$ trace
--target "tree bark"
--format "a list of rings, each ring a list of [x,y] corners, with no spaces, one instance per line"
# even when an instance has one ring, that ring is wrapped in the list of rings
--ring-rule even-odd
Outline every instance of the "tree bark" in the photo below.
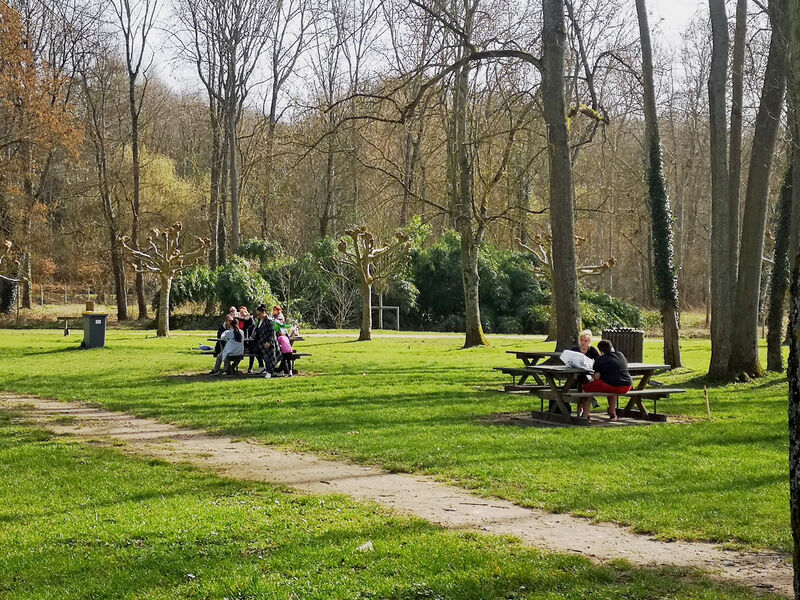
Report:
[[[784,301],[789,281],[789,254],[791,218],[792,214],[792,197],[793,177],[791,163],[785,175],[780,194],[773,260],[773,265],[770,286],[767,322],[768,331],[767,336],[767,369],[771,371],[783,372],[784,368],[782,357],[783,327],[784,311]]]
[[[651,42],[645,0],[636,0],[636,6],[641,40],[645,125],[646,133],[645,137],[648,156],[648,187],[651,217],[655,290],[661,314],[664,337],[664,362],[675,367],[682,366],[679,342],[679,326],[677,282],[674,263],[673,230],[673,222],[664,173],[660,137],[657,118]]]
[[[119,231],[113,227],[109,229],[110,243],[110,255],[115,294],[117,299],[117,303],[118,321],[127,320],[127,309],[126,280],[124,264],[124,258],[121,249],[119,239]]]
[[[158,310],[157,337],[168,337],[170,334],[169,326],[170,300],[170,294],[172,281],[172,277],[166,276],[162,273],[160,277],[159,305]]]
[[[231,210],[231,230],[230,243],[231,251],[235,254],[238,250],[240,243],[240,217],[239,194],[239,186],[237,156],[237,118],[235,104],[235,100],[228,100],[235,105],[227,107],[227,123],[228,147],[229,190]]]
[[[554,290],[558,299],[556,310],[557,335],[556,348],[561,349],[577,346],[580,321],[574,230],[573,183],[566,116],[564,70],[566,35],[564,15],[565,9],[563,0],[543,0],[542,95],[544,115],[548,130],[549,177],[550,211],[552,239],[552,255],[554,271]]]
[[[138,250],[139,230],[139,220],[141,201],[141,173],[139,139],[139,115],[136,107],[135,92],[135,78],[129,78],[129,103],[131,118],[131,140],[133,183],[131,242],[131,247]],[[144,294],[144,279],[140,261],[136,261],[135,285],[138,309],[138,320],[143,320],[148,318],[147,305]]]
[[[358,341],[371,341],[372,325],[372,311],[371,294],[372,288],[371,284],[365,282],[362,277],[360,284],[362,311],[361,326]]]
[[[731,67],[732,75],[732,87],[730,125],[729,170],[728,184],[729,188],[728,232],[729,262],[729,293],[731,298],[735,297],[736,283],[735,279],[738,273],[740,217],[741,207],[740,202],[742,148],[742,125],[744,62],[747,26],[747,0],[737,0],[733,50]],[[725,33],[727,38],[727,19],[725,25]]]
[[[734,185],[726,162],[727,131],[726,120],[726,94],[728,47],[728,26],[724,0],[709,0],[712,30],[712,48],[711,67],[708,86],[710,121],[710,150],[712,195],[710,256],[711,268],[711,356],[708,375],[712,379],[724,379],[728,377],[732,350],[731,332],[735,285],[731,283],[734,262],[730,257],[731,237],[735,237],[738,245],[738,226],[734,230],[732,216],[734,188],[736,188],[736,209],[738,214],[738,183]],[[735,106],[730,117],[733,138]],[[741,106],[739,106],[739,137],[741,137]],[[731,162],[735,160],[732,139],[731,144]]]
[[[731,372],[741,378],[762,376],[764,372],[758,356],[758,325],[763,246],[765,234],[770,171],[780,120],[785,81],[785,58],[782,46],[784,38],[781,28],[786,17],[786,5],[784,0],[773,0],[770,4],[770,17],[772,25],[772,34],[758,112],[756,117],[745,201],[735,309],[736,318],[733,322],[733,338],[737,343],[732,347]]]
[[[788,370],[789,396],[788,404],[789,420],[790,514],[793,537],[794,590],[796,599],[800,597],[800,334],[800,261],[794,253],[791,286],[789,336],[790,349]],[[789,0],[791,56],[791,77],[793,92],[791,96],[794,114],[793,159],[793,181],[800,179],[800,151],[796,148],[800,140],[800,72],[800,0]],[[793,185],[793,221],[797,221],[800,205],[800,185]]]

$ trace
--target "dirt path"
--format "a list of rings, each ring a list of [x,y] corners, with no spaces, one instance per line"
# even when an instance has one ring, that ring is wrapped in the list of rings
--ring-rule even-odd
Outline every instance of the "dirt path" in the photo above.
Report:
[[[585,519],[520,507],[508,501],[483,498],[424,476],[388,473],[379,469],[347,463],[324,460],[310,455],[280,451],[250,441],[239,441],[81,404],[2,394],[0,398],[0,407],[23,412],[41,425],[59,434],[70,434],[84,439],[124,441],[123,452],[160,458],[174,462],[188,462],[227,477],[287,485],[311,493],[339,493],[361,500],[370,500],[405,513],[410,513],[449,528],[482,530],[490,533],[514,535],[533,547],[584,555],[597,562],[623,558],[637,565],[670,565],[704,569],[713,577],[791,596],[792,592],[792,569],[788,558],[780,554],[728,552],[708,543],[664,542],[634,533],[628,528],[608,523],[597,524]]]

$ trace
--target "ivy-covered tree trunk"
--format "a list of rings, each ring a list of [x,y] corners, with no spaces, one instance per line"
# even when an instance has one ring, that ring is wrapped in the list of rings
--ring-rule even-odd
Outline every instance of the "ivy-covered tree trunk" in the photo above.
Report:
[[[564,61],[566,44],[565,11],[564,0],[543,0],[542,66],[542,101],[548,133],[550,214],[552,238],[552,256],[554,272],[554,291],[558,300],[555,313],[557,332],[556,349],[564,349],[577,345],[580,320],[580,310],[578,297],[577,264],[575,252],[573,192],[572,170],[566,116]]]
[[[783,30],[786,13],[785,0],[772,0],[769,5],[772,33],[758,111],[756,117],[742,223],[742,232],[733,329],[733,339],[735,343],[732,348],[731,367],[732,374],[741,378],[762,376],[764,372],[758,356],[758,329],[763,249],[763,243],[765,235],[770,172],[780,120],[785,84],[785,50]]]
[[[673,224],[669,199],[663,169],[663,161],[658,126],[653,75],[652,49],[645,0],[636,0],[636,4],[642,49],[642,63],[645,123],[645,135],[647,156],[648,190],[650,204],[653,251],[653,262],[655,290],[661,314],[664,338],[664,363],[677,367],[682,366],[679,342],[679,309],[676,273],[674,263]]]
[[[361,326],[358,341],[371,341],[372,324],[372,310],[371,297],[372,285],[364,281],[362,276],[360,283],[361,301],[362,308],[361,313]]]
[[[772,275],[770,285],[769,306],[767,320],[767,369],[771,371],[782,372],[784,368],[782,357],[784,302],[788,284],[789,274],[789,252],[792,211],[792,189],[793,177],[791,164],[785,175],[780,194],[773,260]]]
[[[169,329],[170,299],[170,294],[173,277],[160,273],[160,280],[159,303],[158,312],[157,337],[168,337],[170,333]]]

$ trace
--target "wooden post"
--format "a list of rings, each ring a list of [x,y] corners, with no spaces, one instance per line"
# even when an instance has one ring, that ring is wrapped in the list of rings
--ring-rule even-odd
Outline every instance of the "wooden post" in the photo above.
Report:
[[[44,307],[44,288],[43,283],[40,283],[40,290],[41,306]]]
[[[704,395],[708,418],[711,419],[711,415],[709,399],[708,389],[705,385],[704,388]]]
[[[65,305],[69,302],[68,301],[67,285],[65,282],[64,287],[64,303]]]
[[[382,330],[384,329],[383,316],[383,297],[382,293],[378,293],[378,306],[379,312],[378,325],[378,329]]]

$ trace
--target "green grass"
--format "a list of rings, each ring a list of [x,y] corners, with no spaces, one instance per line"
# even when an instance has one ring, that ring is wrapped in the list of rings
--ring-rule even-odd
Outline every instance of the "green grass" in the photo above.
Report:
[[[775,375],[750,383],[710,389],[713,419],[707,421],[700,378],[708,363],[709,343],[699,339],[682,343],[686,371],[656,378],[666,384],[689,386],[689,393],[660,403],[662,411],[691,417],[695,422],[644,427],[539,429],[486,425],[480,417],[499,412],[528,410],[539,402],[534,397],[495,393],[506,379],[490,367],[516,363],[504,350],[515,348],[547,349],[551,344],[493,337],[493,348],[459,350],[460,338],[432,339],[383,338],[366,344],[333,337],[309,338],[297,347],[314,354],[297,365],[315,375],[287,380],[242,379],[234,381],[196,377],[211,368],[210,358],[189,351],[208,336],[204,332],[164,340],[139,332],[110,331],[106,350],[77,351],[79,337],[61,338],[57,332],[11,332],[0,335],[0,352],[4,358],[0,388],[62,399],[97,402],[109,408],[260,441],[383,466],[393,470],[428,473],[463,486],[528,505],[620,522],[665,538],[711,540],[751,548],[791,549],[788,500],[787,386],[784,378]],[[645,359],[660,362],[660,344],[647,341]]]
[[[0,411],[0,596],[5,600],[58,599],[180,599],[184,598],[289,599],[381,598],[398,600],[425,599],[643,599],[741,599],[761,597],[749,591],[713,583],[694,572],[672,569],[646,570],[621,563],[600,568],[581,558],[540,552],[525,548],[508,538],[445,531],[419,520],[393,516],[375,506],[335,496],[307,496],[263,485],[226,480],[189,468],[124,456],[111,449],[82,444],[31,427]],[[361,552],[356,549],[369,540],[373,551]]]

